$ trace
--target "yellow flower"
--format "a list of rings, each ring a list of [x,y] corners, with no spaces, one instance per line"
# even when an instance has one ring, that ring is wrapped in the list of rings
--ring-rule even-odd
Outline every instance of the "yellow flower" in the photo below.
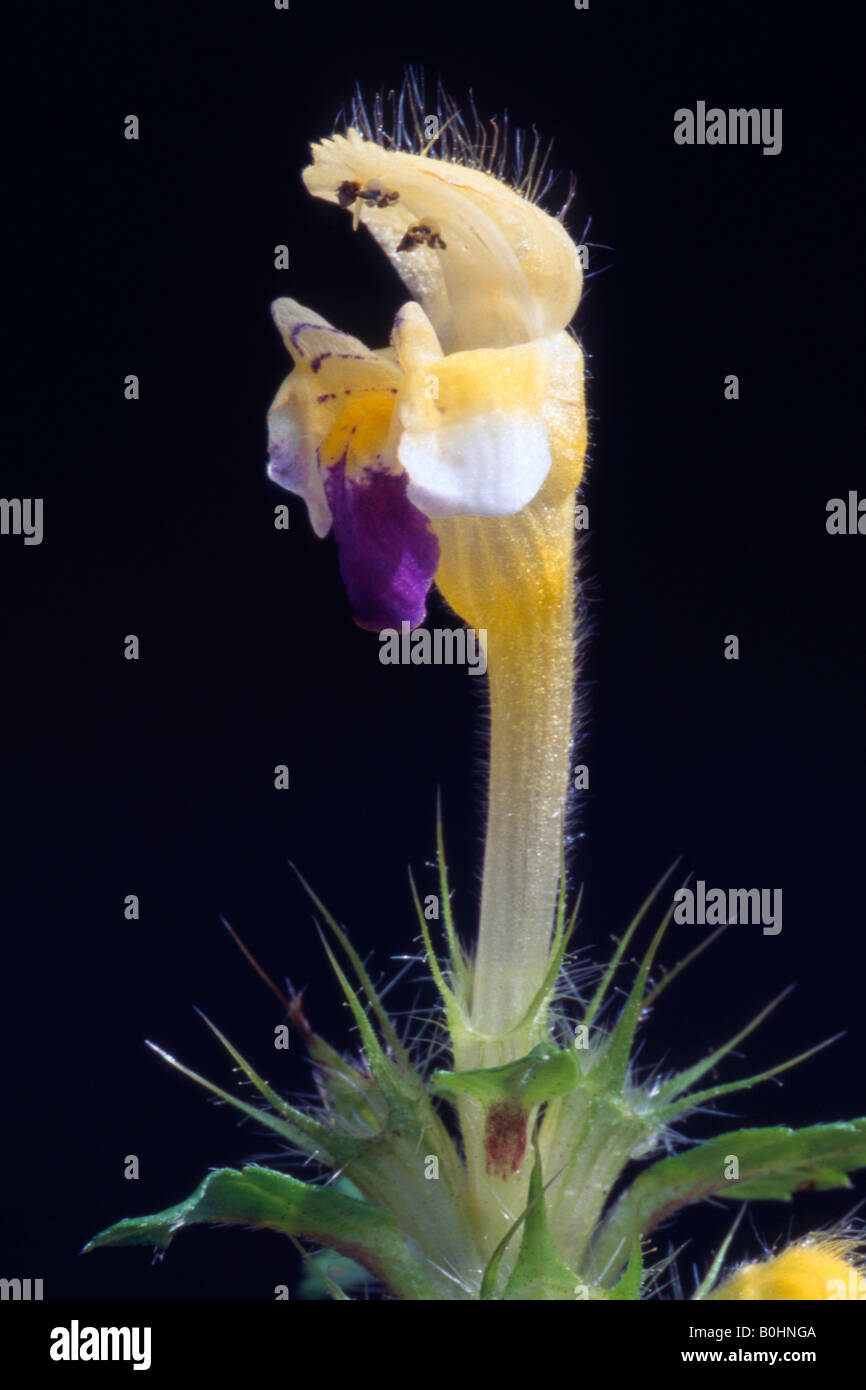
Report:
[[[354,228],[363,226],[383,249],[413,298],[397,312],[388,346],[373,349],[289,298],[277,301],[272,311],[294,365],[269,411],[270,477],[305,499],[317,535],[334,530],[342,575],[356,622],[374,631],[421,623],[433,581],[456,614],[477,630],[486,654],[490,697],[490,778],[478,948],[452,1036],[457,1069],[495,1065],[519,1058],[547,1036],[546,1000],[537,1002],[548,964],[561,861],[571,742],[574,669],[574,493],[582,478],[586,445],[583,355],[569,328],[582,290],[581,254],[562,224],[533,201],[539,173],[534,154],[519,189],[502,181],[500,157],[484,161],[451,108],[439,143],[446,157],[406,149],[402,115],[393,143],[358,110],[353,127],[315,145],[303,179],[311,194],[344,209]],[[486,1167],[483,1113],[475,1123],[462,1115],[473,1200],[485,1213],[494,1246],[508,1209]],[[424,121],[412,92],[404,90],[416,131]]]
[[[857,1251],[858,1243],[850,1238],[820,1235],[807,1238],[788,1246],[779,1253],[763,1261],[744,1265],[723,1282],[709,1298],[722,1301],[742,1300],[746,1301],[761,1300],[765,1301],[866,1299],[866,1277],[852,1258]]]
[[[389,349],[373,350],[291,299],[277,300],[273,313],[295,366],[269,410],[270,477],[304,497],[317,535],[334,527],[342,571],[356,619],[363,626],[378,628],[420,623],[434,574],[451,605],[476,628],[490,627],[496,618],[527,620],[526,606],[561,597],[572,581],[572,495],[581,478],[586,435],[581,350],[566,328],[578,304],[583,276],[577,249],[560,223],[494,176],[453,161],[386,148],[353,129],[317,144],[303,180],[314,195],[343,207],[372,233],[416,298],[397,313]]]

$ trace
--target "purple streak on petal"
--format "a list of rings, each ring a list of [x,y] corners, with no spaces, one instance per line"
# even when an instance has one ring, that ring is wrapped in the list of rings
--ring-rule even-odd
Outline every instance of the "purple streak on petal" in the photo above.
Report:
[[[439,562],[439,543],[426,515],[407,499],[408,476],[366,467],[359,481],[346,477],[345,462],[328,469],[324,487],[333,517],[341,573],[357,624],[373,631],[399,627],[405,619],[413,627],[423,621],[426,610],[425,600]]]

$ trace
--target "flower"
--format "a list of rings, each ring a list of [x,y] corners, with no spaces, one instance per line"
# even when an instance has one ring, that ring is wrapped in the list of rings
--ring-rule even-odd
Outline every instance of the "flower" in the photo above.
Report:
[[[374,350],[289,298],[276,301],[272,311],[294,365],[269,410],[269,477],[304,498],[316,535],[335,531],[341,571],[357,623],[375,630],[422,622],[433,576],[456,611],[475,627],[487,627],[496,610],[504,617],[518,609],[528,574],[532,599],[545,601],[544,579],[559,596],[571,584],[572,498],[582,473],[586,434],[581,348],[566,330],[579,301],[583,273],[576,246],[558,221],[489,172],[432,156],[386,149],[353,128],[316,145],[303,179],[313,195],[342,206],[368,228],[419,302],[407,302],[396,316],[389,348]]]
[[[747,1264],[738,1269],[709,1296],[714,1301],[809,1301],[851,1299],[859,1300],[866,1297],[866,1279],[861,1268],[852,1258],[857,1252],[859,1241],[841,1237],[813,1236],[789,1245],[778,1254],[763,1261]]]
[[[275,302],[274,316],[294,365],[269,411],[270,477],[304,498],[317,535],[334,530],[342,575],[356,623],[375,631],[422,623],[431,583],[484,644],[490,691],[490,774],[481,912],[467,1031],[454,1037],[460,1067],[506,1064],[543,1040],[547,1022],[538,994],[548,962],[561,859],[571,743],[574,664],[574,494],[583,474],[586,434],[582,350],[568,330],[583,288],[580,254],[563,225],[532,201],[541,184],[535,152],[516,188],[500,178],[504,162],[497,131],[487,166],[453,106],[439,135],[443,157],[407,149],[399,98],[395,138],[386,149],[359,108],[347,133],[318,142],[302,178],[312,195],[337,205],[372,234],[414,297],[396,315],[389,347],[373,349],[289,298]],[[410,89],[411,123],[420,131],[420,106]]]

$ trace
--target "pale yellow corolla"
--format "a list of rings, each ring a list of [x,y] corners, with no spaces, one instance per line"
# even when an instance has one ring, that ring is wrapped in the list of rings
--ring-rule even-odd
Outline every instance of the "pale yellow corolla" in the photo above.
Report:
[[[491,173],[427,154],[387,149],[351,129],[315,145],[303,179],[312,195],[341,206],[373,235],[414,297],[397,312],[388,348],[372,349],[291,299],[277,300],[272,311],[294,365],[269,411],[270,477],[305,499],[313,527],[320,536],[335,528],[341,568],[357,622],[373,629],[423,621],[427,592],[433,579],[463,620],[478,628],[522,626],[543,606],[557,605],[572,589],[573,495],[582,475],[586,438],[582,350],[567,329],[581,296],[582,274],[578,249],[560,222]]]

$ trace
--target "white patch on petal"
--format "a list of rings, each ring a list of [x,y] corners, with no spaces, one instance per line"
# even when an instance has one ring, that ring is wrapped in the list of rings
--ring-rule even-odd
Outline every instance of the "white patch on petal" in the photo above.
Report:
[[[392,441],[399,461],[409,476],[409,498],[430,517],[511,515],[525,508],[538,493],[551,467],[552,455],[545,405],[564,334],[548,340],[501,349],[480,349],[433,358],[430,354],[430,326],[420,310],[408,311],[401,312],[400,332],[395,333],[395,348],[406,370],[392,421]]]
[[[497,413],[495,408],[466,419],[455,420],[452,424],[440,424],[434,430],[404,431],[398,446],[398,459],[409,475],[408,499],[432,518],[467,515],[512,515],[527,505],[536,496],[552,464],[545,424],[540,417]]]

